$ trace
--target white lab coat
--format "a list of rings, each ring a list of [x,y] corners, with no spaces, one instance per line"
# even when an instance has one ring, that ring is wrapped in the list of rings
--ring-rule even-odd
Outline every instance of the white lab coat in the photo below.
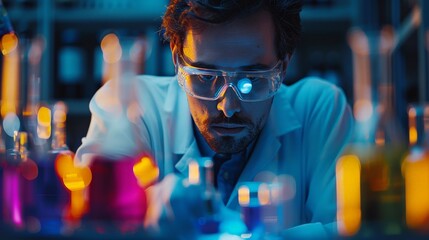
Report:
[[[335,232],[336,208],[336,189],[335,170],[336,160],[351,136],[353,123],[350,109],[341,90],[335,86],[323,81],[314,78],[302,80],[290,86],[282,86],[275,96],[267,123],[262,131],[254,150],[238,181],[252,181],[264,170],[288,176],[292,180],[289,187],[291,191],[285,203],[284,213],[286,236],[293,237],[322,237],[329,233]],[[201,156],[193,133],[192,122],[185,92],[179,87],[175,77],[138,76],[133,83],[119,89],[117,83],[108,83],[101,88],[90,102],[92,117],[87,136],[82,139],[82,144],[76,155],[77,160],[87,162],[93,154],[100,154],[119,159],[124,156],[132,156],[144,151],[150,151],[160,167],[161,177],[171,172],[187,174],[188,160]],[[236,187],[227,203],[228,208],[239,210]]]

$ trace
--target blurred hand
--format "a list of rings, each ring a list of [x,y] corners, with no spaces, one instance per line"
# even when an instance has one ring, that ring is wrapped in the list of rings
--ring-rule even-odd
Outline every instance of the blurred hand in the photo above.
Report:
[[[148,207],[144,223],[145,228],[157,235],[167,234],[171,236],[174,234],[175,237],[184,237],[195,236],[196,232],[196,229],[194,224],[196,219],[202,215],[204,211],[203,196],[203,189],[198,185],[188,185],[186,179],[181,178],[174,174],[169,174],[159,183],[147,189]]]

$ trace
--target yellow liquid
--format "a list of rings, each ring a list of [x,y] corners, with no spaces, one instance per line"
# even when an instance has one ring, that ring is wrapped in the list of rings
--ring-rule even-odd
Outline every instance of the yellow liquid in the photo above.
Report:
[[[405,146],[395,146],[391,145],[375,146],[358,144],[349,147],[346,152],[352,153],[358,156],[361,163],[361,209],[362,223],[359,235],[366,236],[382,235],[387,236],[391,236],[398,235],[404,232],[406,224],[405,219],[405,182],[401,171],[401,167],[406,151]]]

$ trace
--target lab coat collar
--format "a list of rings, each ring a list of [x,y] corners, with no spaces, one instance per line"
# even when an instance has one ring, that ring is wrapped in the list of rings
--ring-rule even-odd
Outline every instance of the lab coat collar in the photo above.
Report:
[[[302,126],[297,117],[295,112],[290,103],[287,92],[287,87],[283,85],[279,90],[278,94],[274,97],[272,106],[268,120],[258,139],[255,148],[238,181],[252,181],[255,176],[260,172],[264,170],[268,170],[276,158],[277,152],[281,145],[278,138]],[[173,81],[170,85],[164,110],[171,112],[173,119],[177,119],[172,129],[174,138],[174,154],[181,155],[180,159],[175,166],[177,170],[186,176],[187,167],[190,160],[198,158],[201,156],[196,140],[193,134],[192,122],[188,105],[186,95],[178,85],[177,81]],[[238,202],[233,200],[237,198],[237,186],[236,186],[228,202],[227,206]]]
[[[165,103],[163,107],[167,117],[168,125],[172,128],[167,131],[171,131],[172,144],[171,149],[174,156],[179,156],[179,160],[175,164],[175,168],[185,176],[187,171],[190,160],[199,158],[201,155],[195,138],[193,134],[192,121],[186,95],[179,85],[175,76],[170,83]],[[166,159],[166,161],[171,161],[174,159]]]
[[[275,95],[271,109],[269,118],[267,122],[266,128],[270,129],[272,131],[271,133],[278,137],[284,135],[289,132],[301,127],[301,123],[298,118],[294,110],[291,105],[287,92],[290,88],[282,84],[277,94]]]
[[[176,164],[175,166],[178,171],[184,175],[182,176],[187,176],[189,162],[193,159],[195,160],[201,157],[200,150],[199,152],[198,145],[195,139],[194,139],[191,144],[188,148],[187,150]]]
[[[235,187],[231,194],[226,206],[232,209],[238,209],[238,189],[240,186],[240,182],[254,181],[256,176],[260,173],[265,172],[278,173],[279,168],[277,153],[281,146],[280,137],[294,130],[301,128],[302,125],[290,103],[287,92],[288,88],[286,86],[282,86],[279,91],[279,92],[274,98],[269,118],[257,141],[255,148],[249,160],[239,178]]]

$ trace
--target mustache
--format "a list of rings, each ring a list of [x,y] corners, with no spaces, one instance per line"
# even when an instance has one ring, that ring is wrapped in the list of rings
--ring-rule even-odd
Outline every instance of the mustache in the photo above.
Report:
[[[218,116],[211,118],[207,119],[207,123],[209,124],[213,124],[230,123],[244,125],[252,125],[252,121],[249,119],[245,117],[234,114],[233,116],[229,118],[222,114],[219,114]]]

